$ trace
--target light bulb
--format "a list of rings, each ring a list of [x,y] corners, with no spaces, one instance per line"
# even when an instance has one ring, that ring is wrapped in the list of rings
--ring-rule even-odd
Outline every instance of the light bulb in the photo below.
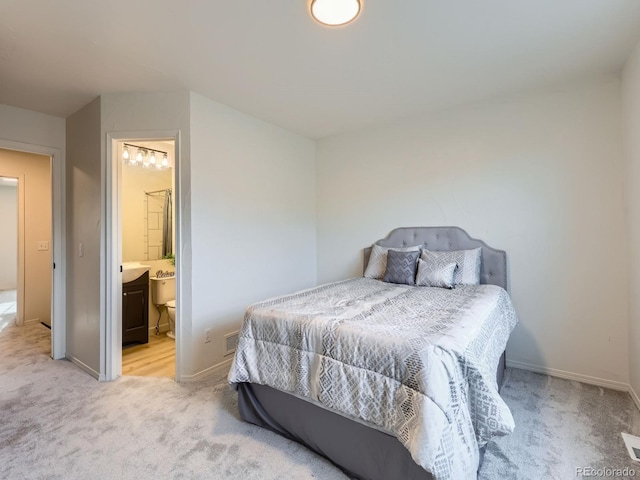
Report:
[[[136,157],[136,163],[141,163],[143,161],[143,157],[142,150],[140,149],[138,149]]]
[[[153,150],[150,156],[150,161],[151,165],[155,166],[157,161],[156,159],[156,155],[154,151]]]
[[[356,18],[360,12],[361,8],[360,0],[313,0],[311,4],[311,14],[316,21],[323,24],[331,26],[337,26],[347,24]]]
[[[163,157],[162,163],[162,167],[166,168],[170,165],[169,164],[166,152]]]
[[[129,149],[127,145],[124,145],[123,152],[122,156],[124,161],[125,161],[129,160],[130,156]]]
[[[143,164],[144,167],[148,167],[149,165],[148,153],[145,149],[142,154],[142,158]]]

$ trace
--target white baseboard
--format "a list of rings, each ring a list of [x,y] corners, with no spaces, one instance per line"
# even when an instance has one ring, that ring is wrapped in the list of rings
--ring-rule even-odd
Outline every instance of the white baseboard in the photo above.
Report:
[[[211,375],[217,370],[223,367],[230,366],[233,358],[229,358],[229,359],[207,368],[201,371],[191,375],[183,375],[179,378],[181,382],[193,382],[202,380]]]
[[[159,329],[162,334],[163,333],[167,331],[169,331],[169,323],[167,322],[159,324]],[[152,327],[150,324],[149,330],[149,334],[155,334],[155,325],[154,323]]]
[[[68,360],[89,374],[93,377],[100,381],[104,381],[105,379],[103,375],[101,375],[96,371],[80,360],[73,356],[66,354],[67,361]]]
[[[621,382],[586,375],[535,365],[522,362],[514,361],[507,359],[506,363],[507,367],[511,367],[560,378],[576,381],[583,383],[612,389],[622,391],[629,392],[631,388],[629,384]]]
[[[628,388],[628,392],[635,404],[638,409],[639,411],[640,409],[640,398],[635,391],[631,385],[629,385]]]

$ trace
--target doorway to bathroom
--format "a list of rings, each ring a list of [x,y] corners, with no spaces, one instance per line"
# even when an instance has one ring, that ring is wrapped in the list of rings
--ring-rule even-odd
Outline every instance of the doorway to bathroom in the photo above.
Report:
[[[175,139],[123,139],[113,142],[112,157],[118,168],[117,223],[119,251],[118,262],[121,272],[119,339],[115,339],[121,346],[121,375],[176,378],[176,345],[178,338],[176,307],[177,288],[176,255],[176,159]]]

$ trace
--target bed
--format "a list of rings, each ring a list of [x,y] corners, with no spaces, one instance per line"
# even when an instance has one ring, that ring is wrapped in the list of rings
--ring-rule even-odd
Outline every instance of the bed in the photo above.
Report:
[[[375,244],[384,248],[401,249],[417,245],[432,251],[452,251],[480,249],[479,285],[464,285],[451,290],[399,285],[368,278],[348,279],[249,306],[228,380],[237,390],[241,418],[301,443],[332,461],[353,478],[376,480],[401,479],[434,480],[476,478],[486,444],[493,436],[508,434],[513,428],[513,418],[498,393],[504,373],[506,340],[518,321],[506,291],[508,284],[506,252],[492,248],[457,227],[398,228]],[[362,259],[365,272],[370,259],[371,248],[366,248]]]

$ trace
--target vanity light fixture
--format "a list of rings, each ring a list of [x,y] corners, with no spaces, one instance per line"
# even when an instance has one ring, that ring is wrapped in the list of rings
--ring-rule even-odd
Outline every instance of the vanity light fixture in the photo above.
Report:
[[[361,10],[361,0],[311,0],[310,11],[313,18],[319,23],[330,26],[338,26],[347,24],[353,21],[359,14]]]
[[[123,163],[134,166],[139,166],[149,168],[162,169],[166,169],[170,167],[167,152],[153,149],[132,144],[124,143],[123,145],[122,158]],[[138,149],[135,157],[131,156],[130,149]],[[158,162],[158,155],[162,155],[162,161]]]

